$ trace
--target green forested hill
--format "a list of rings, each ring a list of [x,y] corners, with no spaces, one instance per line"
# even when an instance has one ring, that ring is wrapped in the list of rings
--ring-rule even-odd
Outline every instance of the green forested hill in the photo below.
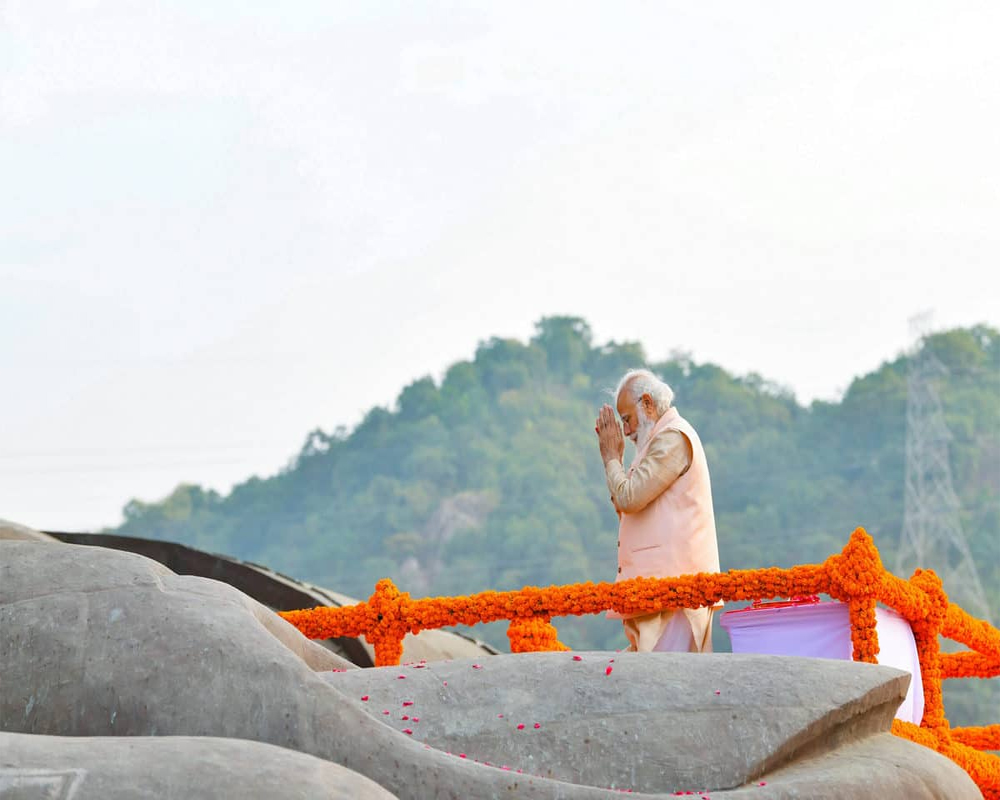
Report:
[[[286,470],[271,478],[247,480],[226,497],[186,484],[161,503],[129,502],[120,534],[178,541],[247,559],[355,596],[367,597],[377,579],[388,575],[413,596],[614,578],[617,521],[608,498],[592,425],[598,409],[625,370],[649,363],[639,343],[595,344],[583,319],[543,318],[529,343],[497,338],[481,343],[473,360],[452,365],[439,384],[427,377],[404,388],[391,409],[374,407],[354,430],[314,431]],[[649,366],[675,388],[675,406],[699,429],[710,463],[723,569],[817,562],[842,548],[854,527],[863,525],[874,537],[888,567],[893,568],[903,520],[907,362],[903,356],[854,381],[840,402],[800,406],[789,391],[756,375],[734,376],[719,367],[678,356]],[[1000,616],[1000,331],[980,326],[933,335],[924,342],[950,371],[937,386],[951,433],[951,471],[963,509],[962,522],[996,621]],[[572,646],[622,647],[619,623],[590,619],[557,621],[562,639]]]

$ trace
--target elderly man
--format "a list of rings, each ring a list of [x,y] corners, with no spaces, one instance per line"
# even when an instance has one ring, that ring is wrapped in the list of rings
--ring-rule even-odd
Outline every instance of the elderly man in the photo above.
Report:
[[[670,387],[647,370],[632,370],[623,377],[616,391],[617,407],[625,432],[637,448],[628,472],[623,467],[624,437],[610,405],[603,405],[595,425],[606,473],[607,484],[620,521],[617,581],[638,577],[665,577],[702,572],[718,572],[720,567],[708,466],[702,444],[693,427],[672,407],[673,393]],[[713,608],[666,610],[622,619],[631,650],[654,651],[710,652]],[[608,617],[623,618],[619,613],[609,612]]]

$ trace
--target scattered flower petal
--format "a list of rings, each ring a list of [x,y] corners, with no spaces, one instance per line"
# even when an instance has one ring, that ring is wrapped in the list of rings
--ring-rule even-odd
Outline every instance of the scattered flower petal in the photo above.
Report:
[[[472,669],[482,669],[482,665],[478,664],[473,664],[472,667]]]
[[[409,716],[404,714],[401,718],[404,721],[406,721],[410,719],[410,717]]]
[[[369,695],[365,695],[361,697],[362,702],[363,701],[368,701],[369,699]]]
[[[605,672],[606,675],[610,675],[613,671],[613,667],[609,665],[606,669]]]
[[[521,723],[517,725],[517,730],[523,730],[525,727],[526,726],[522,723]]]
[[[540,729],[541,726],[540,723],[535,722],[534,727],[536,729]]]
[[[414,701],[403,701],[401,706],[406,707],[414,705]]]
[[[390,714],[389,710],[383,710],[382,713],[384,715],[388,715]]]
[[[419,717],[412,717],[411,721],[415,723],[419,722]]]
[[[402,730],[403,733],[408,735],[412,735],[413,731],[408,728],[406,728]]]
[[[574,661],[581,661],[582,659],[582,657],[578,655],[574,655],[573,658]]]
[[[458,754],[460,758],[465,759],[467,758],[467,755],[465,753],[461,753],[459,754]]]
[[[396,678],[399,679],[404,679],[407,677],[404,675],[400,675]]]

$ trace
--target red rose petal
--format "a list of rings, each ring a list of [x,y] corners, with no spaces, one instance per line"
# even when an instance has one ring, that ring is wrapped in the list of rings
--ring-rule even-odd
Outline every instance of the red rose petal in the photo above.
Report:
[[[535,729],[539,729],[541,727],[540,723],[535,723],[534,726]]]
[[[504,715],[502,713],[497,715],[498,718],[503,718]]]
[[[472,667],[472,669],[482,669],[482,665],[478,664],[473,664]]]
[[[398,679],[404,679],[407,677],[404,675],[400,675],[399,674]]]
[[[414,705],[414,701],[403,701],[401,706],[406,707]]]
[[[412,730],[408,728],[402,730],[403,733],[408,735],[412,735]]]
[[[367,701],[369,700],[369,696],[367,695],[365,695],[361,697],[362,702],[363,701]]]
[[[721,691],[719,690],[715,690],[715,695],[720,695],[721,693]]]
[[[387,710],[383,710],[382,713],[384,715],[388,715],[390,712]]]
[[[459,757],[463,759],[467,758],[467,756],[465,753],[461,753],[460,752]]]
[[[573,658],[574,661],[581,661],[582,659],[582,657],[578,655],[574,655]]]
[[[610,675],[614,668],[609,665],[606,669],[605,672],[606,675]]]
[[[521,723],[517,725],[517,729],[519,730],[523,730],[525,727],[526,726],[522,723]]]
[[[411,721],[415,723],[418,722],[419,722],[419,717],[412,717],[412,719]]]
[[[407,715],[402,715],[401,719],[404,721],[406,721],[410,719],[411,718]]]

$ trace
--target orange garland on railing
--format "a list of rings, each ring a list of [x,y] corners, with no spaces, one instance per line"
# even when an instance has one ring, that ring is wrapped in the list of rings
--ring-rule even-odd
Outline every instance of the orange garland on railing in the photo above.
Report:
[[[972,726],[952,729],[952,740],[979,750],[989,750],[1000,751],[1000,724],[985,726]]]
[[[552,625],[548,617],[521,617],[511,621],[507,633],[512,653],[548,651],[565,651],[571,649],[558,641],[556,628]]]
[[[707,607],[720,600],[739,601],[824,593],[848,604],[854,660],[876,663],[879,647],[875,625],[877,601],[895,609],[910,622],[916,642],[924,696],[924,712],[920,726],[898,720],[893,722],[892,733],[930,747],[952,759],[968,772],[988,800],[1000,800],[1000,756],[980,751],[1000,747],[1000,725],[951,729],[943,710],[941,679],[961,677],[991,678],[1000,674],[1000,632],[988,623],[974,618],[949,602],[938,577],[931,571],[917,570],[908,582],[885,571],[871,536],[859,527],[841,553],[830,556],[823,564],[697,574],[670,578],[637,578],[617,583],[585,583],[451,597],[411,599],[408,593],[400,593],[389,579],[380,580],[368,602],[341,608],[322,607],[280,613],[310,639],[364,636],[374,648],[377,667],[400,663],[404,634],[459,624],[468,625],[510,619],[508,634],[512,652],[569,649],[559,641],[551,617],[597,613],[611,609],[627,615],[648,613],[662,609]],[[971,650],[942,656],[939,646],[939,634],[961,642]]]

